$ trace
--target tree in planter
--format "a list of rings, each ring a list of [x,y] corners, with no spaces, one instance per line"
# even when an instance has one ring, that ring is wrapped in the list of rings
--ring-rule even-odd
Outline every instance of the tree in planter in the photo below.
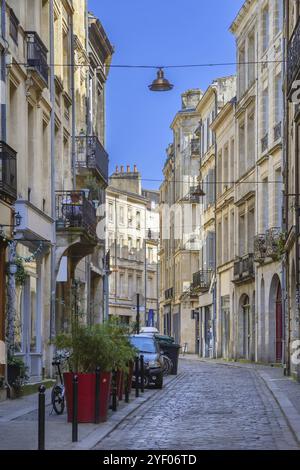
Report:
[[[96,367],[100,367],[100,414],[102,421],[106,421],[110,394],[111,371],[117,367],[127,367],[127,361],[134,356],[133,350],[128,344],[122,329],[111,324],[83,325],[77,322],[72,327],[72,332],[68,334],[62,334],[57,336],[55,343],[58,348],[67,350],[70,355],[69,363],[70,369],[73,373],[65,373],[64,378],[66,389],[68,416],[70,422],[72,415],[72,378],[74,373],[78,374],[78,418],[79,422],[93,422],[95,414],[95,393]]]

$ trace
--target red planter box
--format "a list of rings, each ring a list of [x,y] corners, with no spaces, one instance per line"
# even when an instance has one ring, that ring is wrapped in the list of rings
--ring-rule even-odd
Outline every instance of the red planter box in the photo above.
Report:
[[[78,373],[78,423],[91,423],[95,422],[95,385],[96,373]],[[111,383],[111,372],[100,372],[100,422],[105,422],[107,418],[109,403]],[[64,379],[66,398],[68,422],[72,422],[73,406],[73,373],[64,373]]]

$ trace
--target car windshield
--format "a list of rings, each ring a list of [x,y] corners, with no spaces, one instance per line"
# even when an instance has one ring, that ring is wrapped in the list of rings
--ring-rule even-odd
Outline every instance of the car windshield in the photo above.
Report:
[[[133,346],[137,348],[140,352],[152,353],[156,353],[157,352],[155,343],[152,338],[146,337],[131,337],[130,340]]]

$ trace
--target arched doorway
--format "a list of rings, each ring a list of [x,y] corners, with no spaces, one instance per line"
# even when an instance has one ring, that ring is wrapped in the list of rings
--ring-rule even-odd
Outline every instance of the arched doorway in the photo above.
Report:
[[[260,296],[260,301],[259,322],[259,331],[258,336],[259,334],[258,347],[258,356],[260,360],[264,360],[265,358],[265,282],[263,278],[261,279]]]
[[[270,361],[277,362],[281,362],[283,354],[283,321],[282,298],[282,291],[279,277],[276,273],[273,277],[270,288],[269,301],[269,320],[268,324],[269,328],[268,356]]]
[[[280,283],[278,283],[276,298],[276,362],[282,362],[283,342],[283,326],[282,305],[282,291]]]
[[[243,358],[248,359],[250,358],[251,342],[251,324],[250,315],[251,317],[249,296],[245,294],[240,298],[240,307],[239,332],[240,356]]]

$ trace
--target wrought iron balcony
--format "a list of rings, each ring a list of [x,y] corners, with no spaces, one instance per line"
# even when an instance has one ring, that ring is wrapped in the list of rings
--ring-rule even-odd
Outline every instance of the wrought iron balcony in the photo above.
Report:
[[[108,184],[108,155],[99,140],[97,136],[89,136],[82,134],[76,137],[76,168],[82,168],[95,169],[102,177]]]
[[[264,152],[267,150],[268,146],[268,132],[261,140],[261,151]]]
[[[281,229],[278,227],[273,227],[266,232],[266,255],[271,258],[273,259],[277,259],[280,255],[280,244],[283,235]]]
[[[238,284],[239,283],[246,282],[254,279],[254,254],[251,253],[244,256],[236,260],[234,264],[234,282]]]
[[[27,52],[27,63],[30,68],[34,69],[45,82],[48,85],[48,73],[47,54],[48,50],[37,33],[29,31],[30,32],[26,32]]]
[[[193,284],[193,289],[198,291],[200,292],[204,292],[209,290],[212,278],[213,272],[212,270],[200,270],[197,272],[193,273],[193,281],[192,286]]]
[[[17,182],[16,159],[17,153],[9,146],[4,142],[0,140],[0,193],[1,197],[9,202],[14,202],[17,198]]]
[[[86,197],[84,191],[56,191],[56,227],[58,231],[73,229],[80,229],[85,231],[94,238],[96,237],[96,227],[97,223],[96,214],[96,210],[93,204]]]
[[[266,235],[264,234],[259,234],[254,237],[254,261],[261,263],[265,260],[266,256],[267,247],[266,246]]]
[[[276,141],[281,138],[281,133],[282,135],[281,129],[282,125],[281,127],[281,122],[277,123],[274,127],[274,141]]]
[[[171,288],[170,288],[166,290],[165,291],[165,300],[167,300],[172,299],[174,295],[173,288],[172,286]]]
[[[200,156],[200,139],[198,138],[193,138],[195,139],[191,139],[191,155],[194,156]]]
[[[288,91],[290,91],[292,87],[293,83],[298,77],[300,69],[300,16],[297,23],[297,24],[291,37],[288,44],[287,57],[287,83]]]

